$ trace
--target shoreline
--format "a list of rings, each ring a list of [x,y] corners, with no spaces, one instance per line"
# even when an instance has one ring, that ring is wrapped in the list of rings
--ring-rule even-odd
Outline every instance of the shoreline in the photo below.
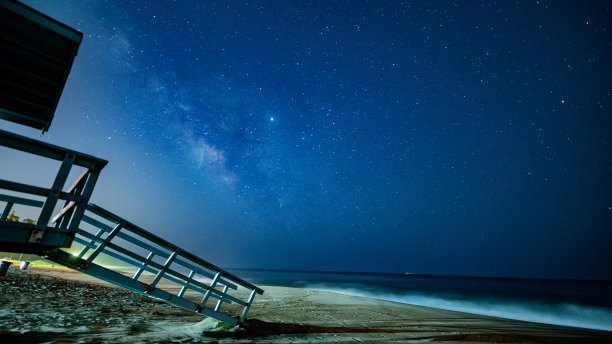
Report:
[[[215,321],[115,286],[70,269],[34,267],[25,271],[12,268],[0,282],[2,307],[0,311],[0,340],[4,342],[60,342],[61,337],[70,341],[91,340],[122,343],[180,342],[261,343],[309,343],[356,342],[380,343],[397,342],[415,343],[424,342],[464,342],[483,343],[494,342],[517,343],[612,343],[612,332],[527,322],[474,314],[371,298],[307,289],[267,286],[264,294],[256,297],[248,317],[250,325],[246,330],[232,330]]]
[[[605,323],[595,321],[597,315],[605,320],[610,314],[609,308],[569,302],[561,303],[542,304],[535,300],[519,301],[506,301],[502,299],[489,300],[481,304],[470,299],[455,299],[445,294],[438,295],[434,294],[414,297],[413,301],[402,299],[401,294],[389,296],[380,296],[366,292],[362,293],[334,287],[330,288],[309,288],[313,290],[336,293],[349,296],[364,297],[384,301],[396,302],[402,304],[437,309],[443,311],[451,311],[506,320],[520,321],[537,324],[557,326],[582,330],[591,330],[612,333],[609,321]],[[587,319],[583,318],[578,319],[579,313],[589,313]],[[538,321],[538,317],[545,320]],[[577,322],[587,326],[580,326]]]

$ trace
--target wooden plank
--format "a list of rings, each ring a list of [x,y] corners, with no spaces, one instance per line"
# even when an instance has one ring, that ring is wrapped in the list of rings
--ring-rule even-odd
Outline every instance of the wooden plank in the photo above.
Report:
[[[10,190],[12,191],[46,197],[48,194],[50,189],[30,185],[6,180],[0,179],[0,189]]]
[[[25,198],[13,196],[2,194],[0,194],[0,201],[9,202],[14,204],[27,205],[25,206],[39,207],[39,208],[43,206],[44,202]]]
[[[16,134],[0,129],[0,145],[10,148],[57,160],[63,160],[67,152],[75,155],[76,157],[74,164],[80,166],[97,170],[101,170],[108,162],[108,161],[86,154],[71,150]]]
[[[92,171],[88,168],[85,168],[81,174],[79,176],[67,190],[67,193],[72,193],[77,189],[81,189],[85,183],[88,177],[88,174]]]
[[[69,201],[67,206],[64,207],[58,214],[53,217],[52,222],[52,223],[56,223],[59,219],[63,217],[75,207],[77,203],[73,201]]]

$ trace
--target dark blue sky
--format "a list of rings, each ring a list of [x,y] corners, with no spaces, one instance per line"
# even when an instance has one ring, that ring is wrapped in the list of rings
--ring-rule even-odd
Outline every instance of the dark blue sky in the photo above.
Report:
[[[29,5],[83,32],[84,38],[51,128],[41,139],[108,159],[92,201],[223,267],[277,268],[533,277],[612,278],[612,218],[611,79],[612,44],[610,3],[602,1],[435,2],[365,1],[167,1],[25,1]],[[0,127],[38,138],[37,131],[2,122]]]

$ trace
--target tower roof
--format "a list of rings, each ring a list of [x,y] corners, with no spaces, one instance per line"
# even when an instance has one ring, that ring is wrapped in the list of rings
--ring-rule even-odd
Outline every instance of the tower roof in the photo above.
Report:
[[[0,0],[0,90],[0,118],[42,130],[47,132],[50,125],[82,38],[82,33],[59,22],[25,5],[13,0]]]

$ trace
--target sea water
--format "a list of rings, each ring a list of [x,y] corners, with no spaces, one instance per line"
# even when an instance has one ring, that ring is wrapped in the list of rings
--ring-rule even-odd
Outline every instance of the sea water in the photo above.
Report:
[[[236,273],[242,277],[257,284],[294,287],[321,290],[380,299],[404,303],[492,316],[526,321],[576,327],[612,331],[612,281],[532,279],[492,278],[398,274],[270,270],[235,269]]]

